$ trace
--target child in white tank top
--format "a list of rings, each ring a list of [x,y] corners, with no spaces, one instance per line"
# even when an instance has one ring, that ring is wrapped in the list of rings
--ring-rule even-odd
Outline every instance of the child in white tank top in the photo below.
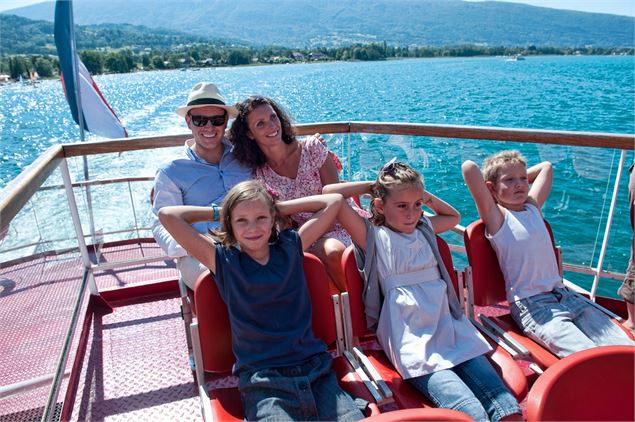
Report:
[[[483,175],[475,162],[468,160],[462,164],[462,173],[476,205],[478,212],[486,227],[486,234],[496,252],[501,270],[505,278],[506,290],[512,316],[524,333],[560,357],[564,357],[574,352],[602,345],[635,345],[619,327],[610,320],[608,316],[565,288],[558,270],[550,238],[540,211],[551,190],[553,175],[551,163],[545,161],[527,169],[524,157],[517,151],[502,151],[484,160]]]

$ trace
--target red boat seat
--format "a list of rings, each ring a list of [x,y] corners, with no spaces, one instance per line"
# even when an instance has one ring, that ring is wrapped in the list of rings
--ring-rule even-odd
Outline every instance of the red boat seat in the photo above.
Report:
[[[505,282],[499,266],[496,254],[485,234],[485,225],[480,219],[468,225],[464,233],[464,239],[468,260],[471,267],[472,287],[471,295],[474,305],[481,306],[502,306],[507,309]],[[529,338],[525,336],[513,320],[511,314],[507,313],[501,316],[489,317],[500,328],[528,350],[534,361],[542,368],[548,367],[558,361],[558,357]],[[549,224],[545,223],[553,242],[553,236]]]
[[[206,382],[212,379],[213,375],[225,376],[230,374],[235,360],[231,347],[231,331],[226,307],[218,291],[212,275],[206,272],[197,282],[194,297],[197,312],[195,321],[192,325],[192,337],[195,355],[197,380],[201,394],[207,393]],[[312,327],[315,334],[325,341],[331,351],[336,350],[337,330],[335,311],[329,290],[328,276],[321,261],[312,254],[304,253],[304,269],[312,302]],[[220,388],[209,391],[209,397],[201,396],[204,417],[216,420],[243,420],[243,415],[238,388]],[[372,397],[359,377],[345,359],[339,356],[334,358],[333,367],[343,388],[355,397],[360,397],[370,402],[368,411],[371,415],[378,412],[378,407],[372,403]],[[205,409],[207,405],[205,401],[209,403],[208,414]]]
[[[574,353],[551,365],[536,381],[528,394],[527,407],[527,421],[635,421],[635,346],[602,346]]]
[[[450,409],[436,408],[423,408],[421,409],[404,409],[387,412],[366,418],[362,421],[369,422],[386,422],[409,421],[447,421],[472,422],[473,420],[470,416],[462,412]]]
[[[393,366],[382,350],[373,350],[368,348],[363,350],[393,393],[393,397],[397,405],[401,409],[424,407],[431,407],[435,405],[403,379]],[[360,339],[374,337],[374,333],[367,328],[363,301],[362,297],[363,281],[358,271],[352,246],[346,249],[343,255],[343,268],[347,284],[350,308],[350,318],[352,325],[353,337]],[[487,356],[505,383],[519,401],[527,395],[527,383],[524,374],[509,354],[499,347],[494,346],[494,351]],[[458,278],[454,269],[450,250],[446,242],[437,235],[437,242],[442,258],[451,277],[456,291],[458,283]]]

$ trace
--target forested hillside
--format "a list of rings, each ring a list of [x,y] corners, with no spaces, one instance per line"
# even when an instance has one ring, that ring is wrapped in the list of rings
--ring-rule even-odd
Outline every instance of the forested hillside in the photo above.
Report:
[[[125,23],[188,33],[197,36],[239,40],[251,44],[296,47],[337,47],[354,43],[385,42],[391,45],[422,45],[433,46],[467,44],[480,44],[500,46],[609,47],[628,47],[634,45],[633,17],[559,10],[497,1],[471,2],[459,0],[151,0],[74,0],[75,22],[82,25],[106,23]],[[52,20],[54,2],[46,2],[8,12],[33,19]]]

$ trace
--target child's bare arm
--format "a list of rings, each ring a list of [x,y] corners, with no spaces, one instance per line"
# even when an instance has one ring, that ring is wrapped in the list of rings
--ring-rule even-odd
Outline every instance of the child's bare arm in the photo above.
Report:
[[[541,208],[546,201],[551,190],[553,179],[553,172],[552,165],[549,161],[544,161],[527,169],[528,180],[531,185],[529,192],[529,198],[535,202],[538,208]]]
[[[196,231],[190,224],[195,222],[212,220],[214,213],[213,209],[209,207],[183,206],[170,206],[159,209],[159,219],[161,223],[181,246],[182,246],[195,258],[208,268],[215,274],[215,253],[213,241],[208,237]]]
[[[362,217],[345,202],[342,207],[337,217],[337,219],[347,231],[351,237],[352,242],[365,250],[367,235],[366,219]],[[370,192],[370,187],[374,183],[366,180],[361,182],[352,182],[332,184],[323,187],[323,193],[336,192],[342,194],[345,198],[353,196],[365,194]]]
[[[439,233],[449,230],[455,226],[460,222],[460,214],[456,209],[446,202],[431,193],[426,191],[424,194],[424,205],[434,211],[435,215],[431,216],[430,219],[434,232]]]
[[[462,173],[464,179],[477,207],[478,214],[485,224],[489,233],[493,234],[497,233],[501,226],[504,218],[503,214],[496,203],[484,179],[478,166],[472,160],[467,160],[462,165]]]
[[[363,181],[359,182],[355,182],[337,183],[327,185],[323,187],[322,191],[324,194],[329,193],[338,193],[342,194],[345,198],[362,195],[370,192],[370,188],[373,182],[367,181]]]
[[[318,239],[333,225],[342,205],[344,201],[343,196],[339,194],[327,194],[325,195],[317,195],[279,202],[277,205],[277,211],[283,215],[288,215],[300,212],[313,212],[314,214],[300,227],[298,231],[301,237],[303,250],[305,250]]]
[[[363,250],[365,251],[367,235],[367,228],[365,218],[360,216],[346,201],[344,203],[337,218],[340,223],[346,230],[351,237],[352,242]]]

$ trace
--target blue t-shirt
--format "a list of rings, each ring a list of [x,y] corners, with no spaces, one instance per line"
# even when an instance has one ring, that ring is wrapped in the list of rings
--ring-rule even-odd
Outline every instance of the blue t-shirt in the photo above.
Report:
[[[325,344],[315,336],[311,328],[312,318],[311,301],[303,269],[303,257],[300,238],[296,230],[286,230],[281,232],[277,241],[270,245],[270,256],[267,265],[261,265],[245,253],[233,247],[216,246],[216,269],[215,280],[220,294],[228,309],[232,338],[232,347],[236,360],[233,370],[236,375],[244,370],[256,370],[300,364],[315,354],[326,350]]]

